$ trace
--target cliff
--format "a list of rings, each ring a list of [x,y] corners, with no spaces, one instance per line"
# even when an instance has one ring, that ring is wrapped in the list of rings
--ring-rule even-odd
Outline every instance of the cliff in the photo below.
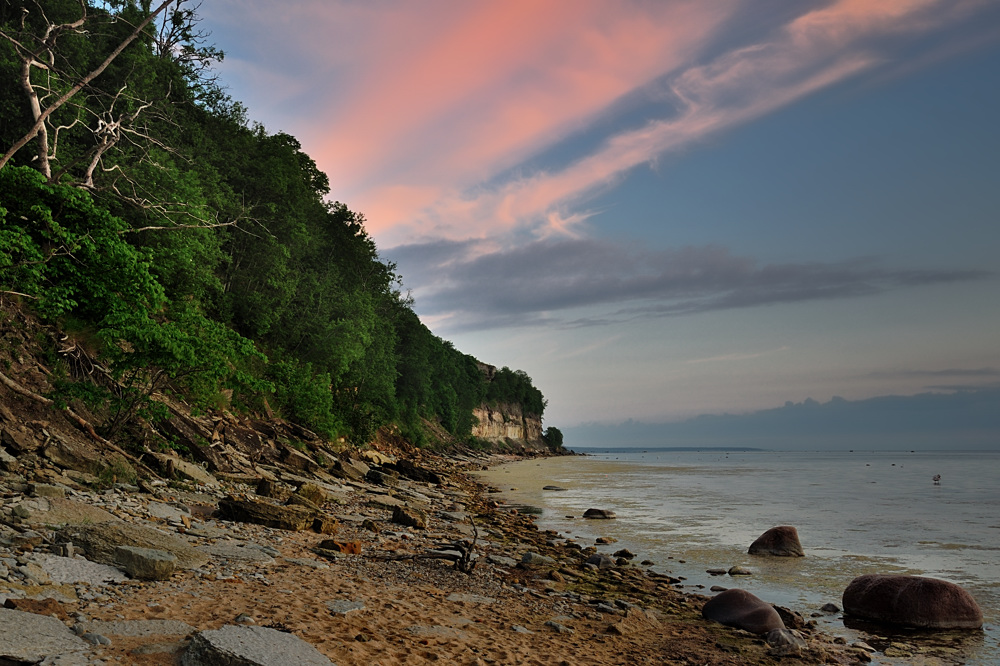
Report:
[[[530,448],[546,448],[542,436],[542,422],[539,416],[532,414],[524,414],[520,406],[511,404],[502,404],[494,406],[483,405],[473,410],[473,415],[476,420],[472,428],[472,435],[477,438],[496,443],[507,443],[520,444]]]

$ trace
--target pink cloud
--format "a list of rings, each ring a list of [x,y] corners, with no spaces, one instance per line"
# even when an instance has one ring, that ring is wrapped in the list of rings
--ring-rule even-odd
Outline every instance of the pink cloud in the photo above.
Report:
[[[775,30],[768,39],[727,52],[704,64],[690,67],[669,76],[670,92],[685,105],[678,115],[609,137],[597,150],[559,170],[534,172],[493,187],[471,191],[461,186],[462,179],[451,180],[452,190],[429,207],[409,213],[409,222],[390,228],[374,224],[387,240],[400,242],[429,232],[453,238],[497,236],[518,227],[532,229],[540,236],[570,232],[588,216],[580,207],[596,193],[615,184],[633,167],[654,162],[659,156],[781,108],[812,93],[867,70],[883,60],[875,45],[886,34],[920,33],[982,5],[978,2],[954,2],[947,0],[916,0],[876,3],[859,0],[840,0],[801,16]],[[440,164],[489,157],[493,149],[453,151],[436,161]],[[558,135],[563,124],[550,129]],[[664,72],[675,71],[672,63]],[[498,134],[508,140],[504,129]]]

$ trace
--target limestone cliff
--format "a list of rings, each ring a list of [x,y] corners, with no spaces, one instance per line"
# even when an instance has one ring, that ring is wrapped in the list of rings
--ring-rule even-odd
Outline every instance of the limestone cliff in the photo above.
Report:
[[[542,422],[539,416],[531,414],[525,415],[519,405],[504,404],[495,406],[482,405],[472,411],[476,421],[472,428],[472,435],[483,440],[499,443],[515,443],[522,444],[531,448],[546,447],[542,437]]]

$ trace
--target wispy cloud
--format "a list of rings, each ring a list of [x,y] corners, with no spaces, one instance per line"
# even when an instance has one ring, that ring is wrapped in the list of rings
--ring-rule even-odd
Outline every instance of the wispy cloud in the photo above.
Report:
[[[885,268],[873,259],[856,259],[842,262],[769,264],[761,265],[750,257],[736,256],[724,247],[708,246],[656,251],[627,247],[592,239],[549,239],[508,249],[484,250],[482,244],[471,241],[439,241],[395,248],[387,252],[404,274],[416,276],[418,308],[450,329],[492,328],[504,326],[556,325],[577,327],[605,325],[624,321],[686,315],[709,311],[871,295],[895,289],[931,284],[983,279],[991,275],[981,271],[911,270]]]
[[[483,14],[470,15],[450,27],[453,37],[394,73],[412,84],[384,84],[377,75],[367,102],[349,111],[353,140],[336,139],[350,169],[358,169],[357,151],[371,188],[358,192],[364,206],[379,213],[370,217],[375,232],[399,243],[429,234],[455,238],[488,237],[526,228],[541,236],[570,232],[587,217],[586,202],[639,165],[654,163],[660,156],[759,117],[885,62],[879,39],[920,34],[967,15],[983,3],[978,0],[904,0],[877,3],[864,0],[840,0],[809,11],[774,29],[765,39],[727,51],[694,66],[686,59],[708,47],[722,20],[735,14],[737,2],[627,4],[627,10],[608,14],[589,2],[577,3],[569,14],[558,11],[535,18],[516,51],[499,58],[476,49],[461,57],[458,51],[470,48],[469,34],[482,28]],[[566,137],[627,93],[642,89],[663,99],[662,117],[606,137],[592,152],[562,167],[523,173],[492,183],[493,176]],[[422,200],[394,200],[378,181],[391,172],[392,178],[427,185]],[[401,96],[414,94],[421,81],[436,81],[445,73],[451,83],[407,105],[408,113],[398,114]],[[391,147],[392,154],[381,155],[370,139],[376,131],[391,139],[374,144]],[[673,16],[650,15],[650,7],[672,7]],[[464,64],[453,74],[441,63],[458,58]],[[579,41],[564,29],[570,25],[585,36]],[[513,21],[518,12],[505,4],[504,14]],[[488,32],[481,42],[506,34],[502,31]],[[625,66],[646,57],[645,66]],[[597,54],[581,59],[581,49]],[[488,95],[480,89],[490,80]],[[471,79],[465,64],[476,70]]]

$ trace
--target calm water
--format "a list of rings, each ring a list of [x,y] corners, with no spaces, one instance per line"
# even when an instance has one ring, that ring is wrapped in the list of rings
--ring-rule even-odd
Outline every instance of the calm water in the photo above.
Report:
[[[856,575],[876,572],[921,574],[952,581],[972,592],[987,619],[984,632],[932,637],[909,634],[900,637],[904,642],[945,644],[957,648],[961,664],[1000,664],[1000,452],[685,452],[649,449],[594,451],[588,456],[516,462],[482,474],[503,491],[508,502],[541,508],[538,525],[590,545],[597,536],[612,536],[619,542],[600,548],[607,553],[625,547],[657,563],[655,569],[685,577],[690,590],[717,585],[746,588],[765,600],[793,608],[807,617],[828,601],[841,605],[841,592]],[[776,525],[795,525],[808,556],[804,558],[759,558],[746,555],[747,548],[762,532]],[[873,634],[845,627],[840,614],[817,618],[826,632],[877,643],[888,634]],[[705,569],[745,565],[755,573],[751,578],[711,577]],[[589,507],[615,510],[617,521],[585,521],[577,518]],[[882,657],[876,663],[915,663],[913,659],[895,661]],[[544,485],[559,485],[565,491],[542,491]],[[931,482],[934,474],[942,475],[941,486]]]

